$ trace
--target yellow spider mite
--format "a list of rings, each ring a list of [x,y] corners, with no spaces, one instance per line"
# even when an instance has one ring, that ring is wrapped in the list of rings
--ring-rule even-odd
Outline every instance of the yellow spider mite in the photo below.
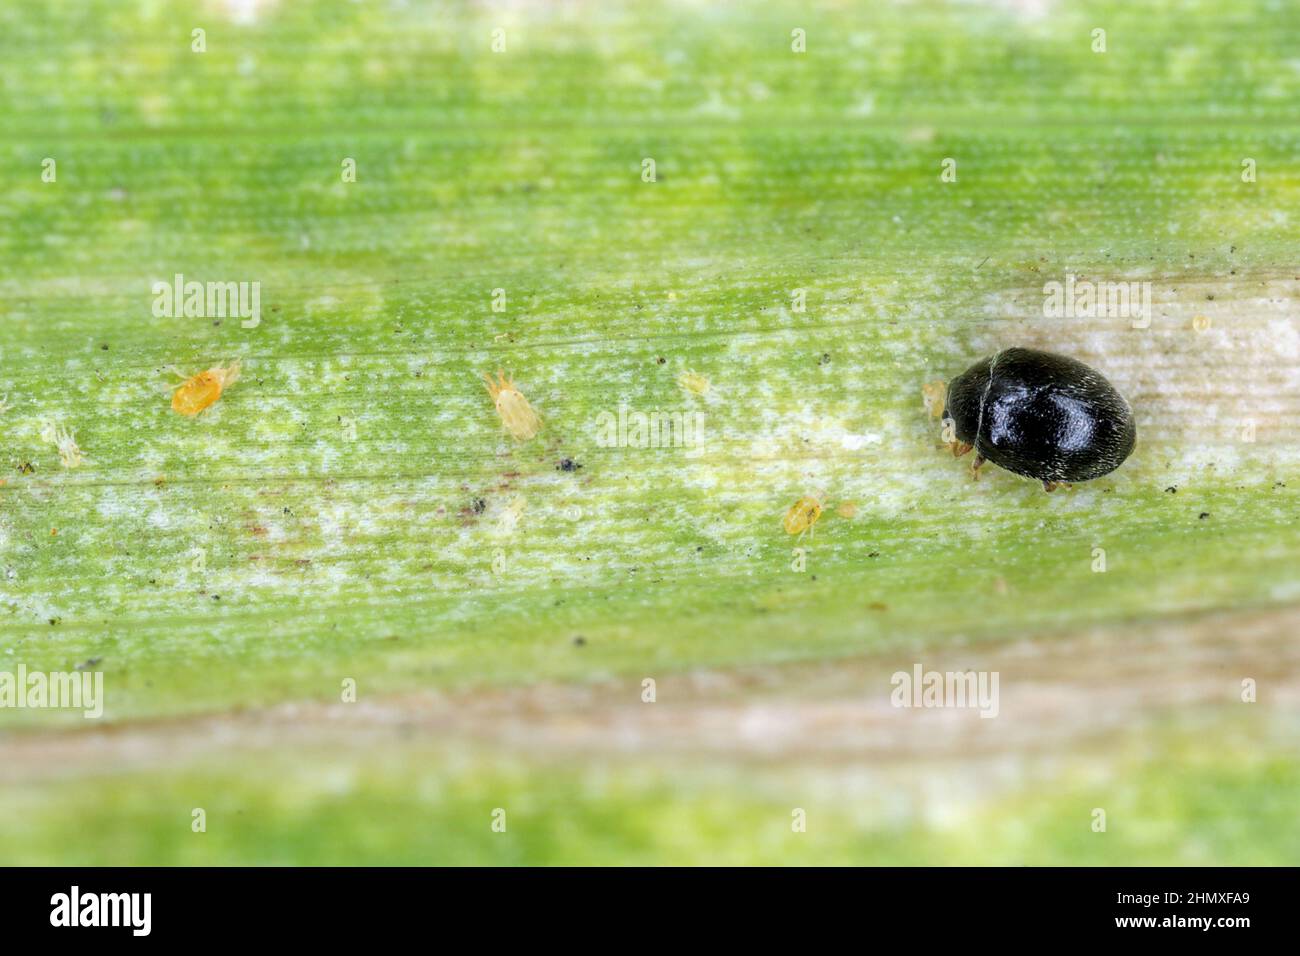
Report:
[[[227,367],[216,366],[184,379],[175,389],[171,402],[172,409],[183,416],[194,417],[217,401],[225,388],[231,385],[238,379],[240,371],[240,363],[236,361]]]
[[[815,495],[805,495],[793,504],[787,512],[783,520],[783,528],[789,534],[801,536],[813,530],[823,511],[823,501]]]
[[[710,390],[711,384],[708,378],[702,374],[691,371],[683,371],[678,375],[677,382],[684,389],[696,395],[704,395]]]
[[[505,375],[502,371],[497,370],[498,381],[494,382],[490,374],[484,375],[488,391],[506,430],[518,441],[526,441],[537,435],[541,428],[542,422],[540,417],[531,406],[525,397]]]
[[[946,399],[946,383],[942,380],[935,380],[922,385],[922,390],[924,407],[931,418],[937,419],[942,417]]]
[[[79,467],[83,462],[83,456],[73,434],[64,427],[58,426],[53,423],[48,423],[42,431],[42,438],[48,442],[56,446],[62,466],[70,469]]]

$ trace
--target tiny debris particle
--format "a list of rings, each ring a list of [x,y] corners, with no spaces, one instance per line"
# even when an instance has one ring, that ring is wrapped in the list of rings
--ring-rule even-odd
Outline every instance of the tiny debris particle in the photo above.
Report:
[[[841,517],[848,519],[854,518],[858,512],[858,508],[855,502],[849,501],[844,501],[836,508],[836,513]]]
[[[818,365],[823,366],[828,365],[831,361],[831,357],[829,353],[822,353],[818,361]]]
[[[1177,488],[1174,486],[1170,486],[1165,488],[1165,492],[1173,494],[1177,492]]]
[[[475,497],[472,502],[471,508],[474,514],[482,514],[486,508],[486,500],[481,497]]]
[[[666,363],[666,357],[661,356],[656,359],[657,364],[662,365]]]
[[[1203,520],[1210,517],[1210,513],[1206,512],[1201,512],[1198,519]]]
[[[91,657],[85,661],[74,666],[74,669],[78,671],[84,671],[100,663],[102,659],[101,657]]]
[[[877,601],[869,603],[868,608],[875,611],[887,611],[888,607],[885,603]]]
[[[563,458],[556,465],[557,470],[565,472],[574,472],[584,467],[579,463],[570,458]]]
[[[572,643],[576,646],[580,647],[585,646],[587,642],[584,636],[579,635],[574,637]]]
[[[35,472],[35,466],[30,461],[26,461],[19,464],[17,467],[18,472],[22,474],[30,474]]]

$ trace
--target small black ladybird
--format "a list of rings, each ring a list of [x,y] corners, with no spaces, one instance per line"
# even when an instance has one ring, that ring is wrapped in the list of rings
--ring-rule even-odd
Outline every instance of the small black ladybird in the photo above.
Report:
[[[980,361],[955,378],[947,388],[944,412],[945,427],[956,440],[950,443],[955,457],[974,449],[973,473],[987,460],[1015,474],[1038,479],[1049,493],[1061,483],[1084,481],[1102,476],[1116,469],[1132,453],[1137,435],[1130,405],[1101,374],[1077,360],[1056,354],[1023,348],[1008,348]]]

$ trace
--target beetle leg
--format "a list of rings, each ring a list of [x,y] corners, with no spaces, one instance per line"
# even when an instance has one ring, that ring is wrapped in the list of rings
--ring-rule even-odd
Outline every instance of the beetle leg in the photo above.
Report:
[[[1057,488],[1061,486],[1060,482],[1044,480],[1043,483],[1044,492],[1050,493],[1054,492]]]
[[[986,463],[987,459],[977,452],[971,464],[971,469],[972,479],[978,481],[980,476],[979,469]]]
[[[959,458],[971,451],[974,445],[959,441],[955,441],[948,444],[951,450],[954,458]]]

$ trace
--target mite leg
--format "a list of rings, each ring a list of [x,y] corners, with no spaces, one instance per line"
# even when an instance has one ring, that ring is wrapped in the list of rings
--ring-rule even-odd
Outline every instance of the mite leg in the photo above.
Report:
[[[1068,483],[1064,482],[1043,480],[1043,486],[1045,491],[1050,493],[1058,489],[1070,490],[1073,486]]]
[[[959,458],[968,453],[973,449],[973,445],[959,441],[948,443],[954,458]]]
[[[987,460],[977,452],[971,464],[971,469],[972,479],[978,481],[980,476],[980,468],[985,464]]]

